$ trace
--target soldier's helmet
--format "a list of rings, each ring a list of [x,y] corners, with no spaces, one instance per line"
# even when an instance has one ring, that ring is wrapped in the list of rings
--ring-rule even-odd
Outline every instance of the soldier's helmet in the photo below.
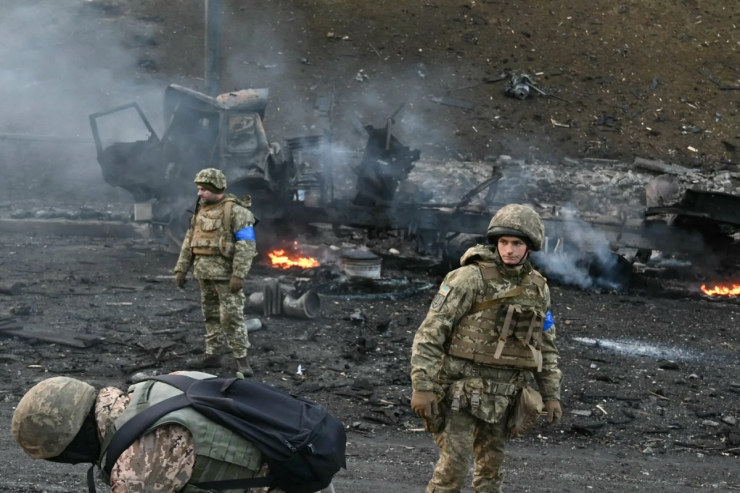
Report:
[[[55,377],[43,381],[34,386],[20,401],[13,415],[11,427],[14,439],[28,456],[34,459],[46,459],[55,457],[61,454],[73,440],[80,430],[96,399],[97,391],[87,383],[69,377]]]
[[[214,168],[207,168],[198,172],[195,178],[194,182],[210,190],[218,193],[222,192],[226,189],[227,185],[226,177],[221,170]]]
[[[500,209],[494,216],[489,225],[487,233],[489,243],[495,244],[501,236],[515,236],[527,240],[532,251],[538,251],[542,248],[545,232],[544,224],[541,218],[537,212],[529,206],[517,204],[510,204]]]

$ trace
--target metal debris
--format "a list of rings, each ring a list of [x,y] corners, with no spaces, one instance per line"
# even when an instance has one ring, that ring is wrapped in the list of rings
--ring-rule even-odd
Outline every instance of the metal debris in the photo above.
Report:
[[[469,102],[451,98],[447,97],[437,97],[431,96],[430,100],[438,104],[457,107],[470,110],[474,108],[475,104]]]

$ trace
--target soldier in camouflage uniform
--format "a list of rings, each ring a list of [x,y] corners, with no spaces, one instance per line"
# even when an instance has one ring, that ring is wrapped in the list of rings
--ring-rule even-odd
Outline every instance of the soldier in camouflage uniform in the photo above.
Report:
[[[172,389],[166,384],[150,381],[132,385],[127,393],[113,387],[104,388],[99,392],[85,382],[66,377],[55,377],[43,381],[32,388],[19,402],[12,419],[12,433],[15,440],[30,458],[70,464],[87,463],[104,464],[104,444],[108,434],[120,428],[126,421],[156,402],[162,386]],[[112,493],[195,493],[204,491],[187,485],[191,482],[258,477],[268,474],[261,452],[250,442],[194,412],[185,415],[181,410],[167,415],[162,419],[172,424],[163,424],[144,434],[119,456],[108,478]],[[207,378],[213,375],[196,372],[184,373],[195,378]],[[207,436],[211,443],[200,443],[198,436]],[[191,429],[206,429],[207,433],[193,434]]]
[[[509,421],[514,403],[532,379],[536,380],[550,422],[559,422],[562,413],[559,402],[562,375],[558,367],[558,352],[555,346],[555,329],[550,308],[550,293],[545,278],[533,269],[528,260],[529,252],[540,250],[544,237],[544,225],[538,214],[526,205],[508,205],[497,212],[488,229],[489,246],[479,245],[468,250],[461,259],[461,266],[447,275],[432,302],[429,312],[415,335],[411,360],[413,393],[411,406],[424,421],[440,449],[440,457],[425,493],[460,493],[473,455],[474,461],[473,489],[477,493],[501,493],[503,477],[501,470],[505,445],[511,432]]]
[[[194,265],[194,276],[200,284],[202,309],[205,320],[206,333],[205,340],[205,353],[203,357],[187,360],[188,368],[199,369],[220,366],[221,339],[224,335],[236,360],[239,374],[249,378],[253,373],[247,358],[247,350],[250,346],[243,313],[245,301],[243,287],[253,259],[257,254],[254,230],[255,218],[247,207],[251,205],[231,195],[225,195],[226,179],[221,170],[211,168],[200,171],[194,180],[198,188],[199,207],[183,242],[179,258],[175,268],[177,286],[181,288],[185,285],[187,272]]]

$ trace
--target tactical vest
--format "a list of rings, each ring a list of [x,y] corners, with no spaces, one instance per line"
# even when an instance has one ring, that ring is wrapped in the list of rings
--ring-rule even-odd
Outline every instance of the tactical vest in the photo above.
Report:
[[[546,313],[541,309],[544,305],[544,290],[547,280],[534,270],[525,276],[520,285],[502,293],[499,286],[503,276],[496,264],[478,263],[485,288],[483,300],[472,305],[470,310],[453,329],[447,353],[452,356],[469,360],[482,365],[507,367],[511,368],[542,369],[541,343]]]
[[[195,448],[195,464],[190,483],[254,477],[261,468],[263,462],[262,453],[248,441],[242,437],[204,417],[191,408],[184,408],[166,415],[149,428],[148,433],[163,425],[178,424],[188,429],[193,436]],[[107,433],[103,451],[107,450],[109,444],[116,431],[128,421],[154,404],[183,392],[167,384],[150,380],[130,387],[133,391],[129,404],[119,418],[112,424]],[[198,379],[210,378],[214,375],[198,372],[182,372],[182,374]],[[205,493],[205,491],[188,483],[181,493]],[[224,490],[228,493],[244,493],[242,489]],[[99,465],[105,464],[105,452],[101,458]]]
[[[233,258],[235,250],[235,237],[231,230],[231,220],[233,205],[236,199],[228,197],[218,203],[202,206],[192,220],[193,233],[190,244],[191,249],[193,254],[211,256],[220,255],[227,258]]]

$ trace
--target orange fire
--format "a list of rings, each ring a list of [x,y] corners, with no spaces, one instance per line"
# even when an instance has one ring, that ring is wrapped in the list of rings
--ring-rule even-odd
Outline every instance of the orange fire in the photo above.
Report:
[[[288,269],[292,267],[299,267],[305,269],[319,267],[320,263],[315,258],[307,257],[295,256],[292,258],[287,254],[285,250],[275,250],[275,251],[268,253],[273,267],[284,269]]]
[[[731,286],[716,286],[710,289],[705,286],[707,285],[701,285],[701,290],[706,294],[710,296],[736,296],[740,295],[740,285],[735,284]]]

